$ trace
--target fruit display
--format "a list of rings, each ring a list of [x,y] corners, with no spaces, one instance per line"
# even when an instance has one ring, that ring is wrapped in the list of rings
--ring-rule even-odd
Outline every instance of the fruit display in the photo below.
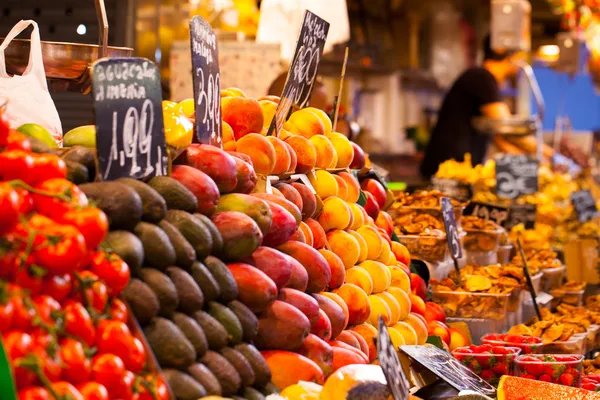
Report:
[[[481,338],[483,344],[488,344],[494,346],[501,346],[519,348],[522,354],[527,354],[538,353],[542,346],[542,341],[539,337],[521,335],[507,334],[488,334]]]
[[[469,251],[476,252],[484,252],[497,251],[500,244],[501,237],[504,235],[504,229],[502,228],[492,221],[472,216],[464,216],[461,221],[461,227],[466,234],[464,238],[464,248]]]
[[[522,378],[531,379],[573,387],[581,387],[581,382],[583,355],[563,355],[541,354],[532,354],[517,357],[515,361],[515,376]]]
[[[452,351],[452,355],[465,366],[478,375],[487,382],[493,385],[497,385],[501,377],[507,375],[513,375],[514,361],[521,352],[521,348],[501,346],[493,346],[490,344],[484,344],[480,346],[473,345],[465,347],[460,347]]]

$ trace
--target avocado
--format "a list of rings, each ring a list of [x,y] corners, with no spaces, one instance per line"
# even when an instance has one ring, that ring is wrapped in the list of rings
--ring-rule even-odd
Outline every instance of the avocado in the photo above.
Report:
[[[144,258],[144,250],[143,245],[139,238],[132,233],[127,231],[113,231],[108,233],[104,241],[104,246],[121,257],[128,264],[132,276],[138,277],[139,275]]]
[[[28,139],[31,147],[31,151],[34,153],[41,154],[47,153],[50,151],[50,147],[45,143],[43,141],[31,136]]]
[[[224,305],[216,302],[209,302],[207,312],[220,323],[226,330],[228,334],[227,336],[228,344],[233,345],[240,343],[242,340],[243,333],[242,326],[236,316],[235,313]]]
[[[122,297],[128,304],[135,317],[140,324],[144,325],[157,316],[160,306],[159,301],[156,295],[148,285],[138,279],[133,278],[129,283],[122,293]]]
[[[153,223],[157,223],[163,219],[166,213],[167,209],[166,203],[162,196],[155,190],[144,182],[129,178],[118,178],[116,181],[127,185],[136,191],[140,197],[142,202],[142,220]]]
[[[255,314],[246,306],[242,303],[236,300],[234,300],[228,304],[229,309],[235,314],[240,323],[242,327],[243,333],[243,341],[248,342],[252,342],[256,336],[258,332],[258,320]]]
[[[175,267],[168,267],[166,273],[176,287],[178,295],[178,302],[179,304],[178,309],[183,312],[189,314],[202,309],[204,304],[204,297],[200,288],[191,275],[182,269]]]
[[[176,257],[176,264],[188,270],[196,260],[196,253],[194,249],[177,228],[176,228],[166,220],[162,220],[158,225],[167,235],[175,251]]]
[[[78,186],[81,190],[89,199],[95,203],[96,207],[101,209],[107,216],[111,230],[119,230],[119,229],[131,231],[141,221],[142,213],[142,202],[140,196],[133,189],[128,186],[118,182],[110,181],[112,182],[100,182],[86,183]]]
[[[202,260],[211,253],[213,244],[211,235],[209,230],[201,221],[185,211],[177,210],[169,210],[166,215],[166,220],[176,227],[190,243],[196,252],[197,259]]]
[[[227,359],[214,351],[208,351],[200,361],[211,370],[211,371],[217,378],[221,386],[223,395],[228,396],[232,395],[240,390],[241,386],[241,377],[235,369]]]
[[[228,360],[234,367],[240,376],[242,380],[242,384],[244,387],[253,385],[255,380],[255,375],[251,365],[247,360],[241,353],[234,349],[229,347],[225,347],[220,350],[220,354]]]
[[[255,389],[251,387],[246,387],[244,390],[243,395],[245,399],[250,400],[265,400],[265,396],[262,393]]]
[[[165,176],[155,176],[147,183],[162,196],[166,203],[168,210],[181,210],[193,213],[198,209],[198,202],[194,194],[190,191],[182,184],[173,178]]]
[[[190,273],[193,278],[199,286],[204,296],[205,302],[212,301],[218,299],[220,295],[220,290],[219,285],[206,266],[200,262],[196,262],[192,264],[190,269]]]
[[[176,400],[197,400],[204,397],[207,393],[204,387],[196,380],[186,373],[172,369],[163,369],[164,376]]]
[[[236,299],[238,296],[238,286],[233,276],[225,264],[217,258],[213,256],[208,256],[204,261],[204,263],[215,279],[220,289],[219,301],[226,303]]]
[[[147,284],[157,296],[160,305],[159,308],[159,315],[168,318],[174,313],[178,305],[178,296],[176,287],[170,279],[164,274],[156,269],[148,268],[142,268],[140,275],[141,280]]]
[[[196,358],[196,351],[180,329],[172,321],[158,317],[152,320],[149,325],[143,329],[145,336],[161,367],[166,368],[171,367],[181,369],[186,369],[193,364]]]
[[[172,319],[173,321],[183,333],[192,345],[196,351],[197,357],[202,357],[208,349],[207,339],[204,332],[198,323],[190,317],[181,313],[175,313]]]
[[[64,160],[67,168],[67,174],[66,178],[71,182],[77,185],[89,182],[90,178],[88,169],[83,165],[74,161]]]
[[[65,149],[67,150],[63,154],[62,152],[61,158],[66,161],[71,161],[76,162],[86,167],[88,171],[90,181],[94,181],[96,177],[96,159],[95,152],[91,149],[81,146],[76,146]]]
[[[213,373],[204,365],[200,363],[196,363],[188,368],[187,373],[191,376],[196,380],[205,388],[208,395],[221,396],[222,390],[219,381]]]
[[[280,390],[271,382],[266,383],[261,389],[261,393],[266,396],[268,396],[272,394],[279,394],[280,392]]]
[[[209,314],[203,311],[198,311],[192,314],[192,318],[199,324],[204,332],[210,349],[213,350],[219,350],[227,345],[227,338],[228,334],[224,327],[214,318]]]
[[[139,222],[133,231],[143,244],[144,250],[144,256],[145,264],[163,271],[169,266],[174,265],[176,261],[176,256],[175,251],[166,233],[156,225],[145,222]]]
[[[223,240],[220,232],[214,223],[206,216],[202,214],[198,213],[193,213],[194,217],[198,218],[210,231],[213,242],[213,253],[218,254],[222,251],[223,245]]]
[[[271,380],[271,372],[268,365],[259,351],[252,344],[243,343],[233,347],[238,351],[246,358],[252,367],[255,374],[255,386],[262,387],[268,384]]]

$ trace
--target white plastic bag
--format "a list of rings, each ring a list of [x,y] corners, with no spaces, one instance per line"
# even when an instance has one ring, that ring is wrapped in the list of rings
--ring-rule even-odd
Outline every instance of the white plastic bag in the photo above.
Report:
[[[22,20],[14,26],[0,46],[0,98],[7,99],[7,107],[5,112],[11,127],[16,128],[26,123],[36,123],[46,128],[51,134],[58,145],[62,147],[62,125],[57,111],[48,89],[43,62],[38,24],[32,20]],[[6,67],[4,51],[12,40],[31,24],[33,28],[28,66],[22,75],[9,76],[6,71]]]

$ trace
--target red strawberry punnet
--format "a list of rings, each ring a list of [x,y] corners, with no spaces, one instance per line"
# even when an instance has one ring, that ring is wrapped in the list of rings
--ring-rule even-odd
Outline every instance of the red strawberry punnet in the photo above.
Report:
[[[542,342],[540,338],[522,335],[508,334],[489,334],[481,337],[482,343],[497,346],[516,347],[521,349],[523,354],[534,354],[540,351],[542,347]]]
[[[515,361],[515,375],[519,377],[554,383],[572,387],[579,387],[582,381],[581,376],[583,357],[582,355],[552,355],[541,354],[537,355],[525,355],[518,357]]]
[[[455,349],[452,353],[454,357],[473,372],[477,374],[484,380],[496,386],[503,375],[512,375],[514,359],[520,354],[521,349],[513,347],[495,346],[488,344],[478,346],[472,345]]]

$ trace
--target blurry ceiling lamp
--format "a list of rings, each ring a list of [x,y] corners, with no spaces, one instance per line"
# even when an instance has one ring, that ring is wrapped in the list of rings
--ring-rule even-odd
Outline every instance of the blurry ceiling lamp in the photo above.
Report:
[[[538,57],[542,58],[543,60],[550,61],[554,61],[558,58],[560,51],[558,46],[556,45],[543,45],[538,48]]]
[[[261,4],[261,12],[257,35],[257,42],[280,44],[282,59],[291,62],[295,49],[304,13],[307,9],[329,22],[330,27],[324,49],[324,53],[330,52],[335,44],[348,42],[350,35],[350,30],[347,9],[346,0],[263,0]]]

